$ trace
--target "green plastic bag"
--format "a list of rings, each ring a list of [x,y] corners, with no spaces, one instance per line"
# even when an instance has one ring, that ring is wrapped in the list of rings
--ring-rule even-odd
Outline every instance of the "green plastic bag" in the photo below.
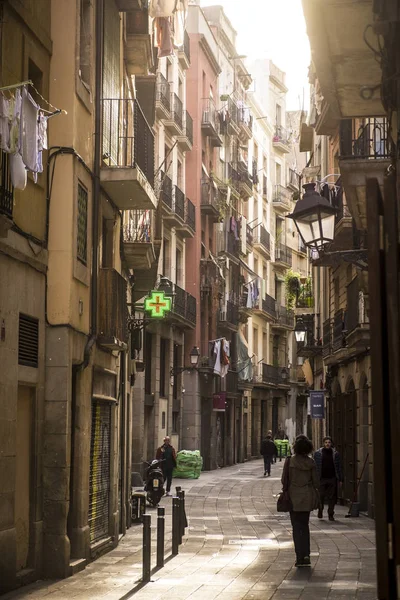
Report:
[[[198,479],[201,473],[203,462],[203,460],[198,450],[194,451],[182,450],[177,453],[177,464],[173,472],[173,477],[177,478]]]

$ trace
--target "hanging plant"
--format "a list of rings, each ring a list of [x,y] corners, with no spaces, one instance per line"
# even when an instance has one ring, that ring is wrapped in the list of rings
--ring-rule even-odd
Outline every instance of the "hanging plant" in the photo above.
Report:
[[[286,273],[285,280],[285,285],[286,307],[292,311],[296,305],[296,301],[299,294],[301,285],[300,282],[300,274],[290,270]]]

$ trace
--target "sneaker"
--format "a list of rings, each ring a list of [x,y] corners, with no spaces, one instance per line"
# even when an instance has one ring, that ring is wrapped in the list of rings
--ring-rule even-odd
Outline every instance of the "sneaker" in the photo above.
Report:
[[[304,557],[303,562],[302,560],[303,566],[311,566],[311,561],[309,556],[305,556],[307,557]]]
[[[165,496],[167,497],[171,496],[170,492],[166,492]]]
[[[323,517],[323,512],[320,508],[318,511],[318,515],[317,515],[319,519],[322,519]]]
[[[329,515],[329,521],[335,521],[335,519],[333,515]]]
[[[264,478],[266,475],[266,471],[264,471]]]

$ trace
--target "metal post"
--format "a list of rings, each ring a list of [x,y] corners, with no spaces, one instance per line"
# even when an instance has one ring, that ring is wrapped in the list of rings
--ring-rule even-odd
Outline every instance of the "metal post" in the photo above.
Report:
[[[177,555],[179,551],[180,519],[180,499],[176,497],[173,497],[172,502],[172,555],[175,556]]]
[[[150,581],[151,561],[151,515],[146,515],[146,513],[143,517],[143,545],[142,568],[142,579],[143,583],[147,583]]]
[[[183,535],[182,531],[183,521],[183,517],[182,510],[183,506],[182,491],[178,491],[179,505],[179,545],[182,544],[182,539]]]
[[[165,507],[159,507],[157,513],[157,567],[161,569],[164,565],[164,551],[165,529]]]
[[[188,525],[185,508],[185,492],[186,491],[182,490],[181,503],[182,501],[182,533],[183,537],[185,534],[185,530],[188,526]]]
[[[282,444],[280,444],[279,447],[279,460],[282,461]]]
[[[179,497],[179,493],[182,489],[181,486],[176,486],[176,496]]]

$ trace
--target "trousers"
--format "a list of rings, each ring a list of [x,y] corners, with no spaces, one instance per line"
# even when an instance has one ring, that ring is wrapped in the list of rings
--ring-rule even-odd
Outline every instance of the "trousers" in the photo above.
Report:
[[[293,537],[296,556],[299,561],[310,555],[310,538],[309,523],[310,511],[291,511],[290,515],[293,531]]]
[[[320,493],[320,510],[323,511],[325,500],[325,498],[328,502],[328,515],[333,516],[334,512],[335,505],[337,501],[337,480],[335,476],[334,478],[324,479],[320,479],[320,485],[319,489]]]
[[[264,455],[263,457],[264,461],[264,471],[268,473],[269,476],[271,472],[271,466],[272,460],[273,460],[271,456]]]
[[[172,481],[173,468],[164,468],[163,471],[164,474],[164,478],[166,482],[166,491],[169,492],[170,492]]]

